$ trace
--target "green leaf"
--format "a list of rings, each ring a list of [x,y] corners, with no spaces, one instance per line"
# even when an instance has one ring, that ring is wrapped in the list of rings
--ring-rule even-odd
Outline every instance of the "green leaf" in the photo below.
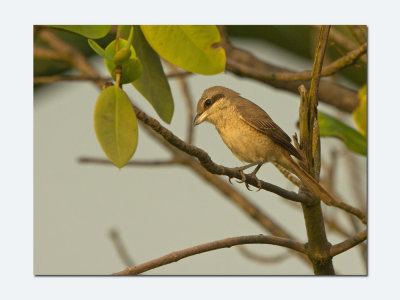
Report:
[[[127,164],[135,152],[138,141],[138,128],[136,116],[130,101],[124,91],[117,86],[111,86],[102,91],[96,102],[94,114],[94,127],[97,138],[104,152],[113,164],[120,168]]]
[[[92,39],[98,39],[103,37],[107,35],[110,30],[112,26],[110,25],[52,25],[51,27],[67,30],[81,35]]]
[[[131,46],[129,47],[131,53],[129,59],[124,61],[121,65],[122,69],[121,83],[123,84],[130,83],[138,79],[142,72],[142,65],[140,61],[136,56],[135,49]],[[115,71],[116,64],[112,61],[105,59],[105,63],[108,69],[114,80],[116,80]],[[115,55],[115,39],[106,47],[105,52],[106,54],[114,59]],[[128,41],[123,39],[119,39],[118,49],[126,48]]]
[[[360,88],[360,89],[358,93],[358,98],[360,102],[358,107],[353,111],[353,118],[358,129],[365,137],[367,133],[367,86],[365,85]]]
[[[188,71],[205,75],[213,75],[224,71],[226,58],[224,49],[221,47],[214,47],[214,44],[220,42],[220,36],[217,27],[213,25],[157,25],[153,26],[147,25],[140,25],[146,39],[154,50],[161,56],[168,61]]]
[[[174,110],[174,105],[171,90],[167,79],[164,73],[159,56],[154,51],[147,42],[142,33],[139,26],[134,26],[134,31],[133,44],[137,52],[137,55],[143,63],[143,72],[139,79],[132,83],[137,90],[148,100],[162,120],[169,124],[171,120]]]
[[[104,49],[93,40],[92,39],[88,39],[88,42],[91,48],[99,55],[105,59],[112,61],[113,61],[113,58],[111,56],[107,55]]]
[[[333,117],[319,111],[318,113],[318,117],[320,132],[320,136],[329,136],[336,137],[342,140],[346,144],[347,148],[356,153],[363,155],[367,155],[367,142],[366,137],[360,134],[359,132],[345,124],[339,120]]]

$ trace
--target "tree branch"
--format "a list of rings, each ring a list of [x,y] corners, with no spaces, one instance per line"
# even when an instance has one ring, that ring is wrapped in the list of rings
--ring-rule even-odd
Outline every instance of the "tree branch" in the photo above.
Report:
[[[359,44],[361,44],[365,42],[366,40],[366,26],[364,25],[348,25],[348,27],[350,30],[352,34]]]
[[[300,92],[301,96],[300,115],[300,145],[305,153],[306,158],[305,165],[306,171],[314,177],[318,181],[319,176],[320,162],[319,134],[317,118],[318,90],[322,67],[329,34],[330,26],[322,26],[321,28],[312,71],[312,77],[310,90],[307,96],[305,94],[305,88],[301,87]],[[329,252],[330,246],[326,236],[321,206],[321,201],[313,201],[311,205],[302,204],[303,211],[308,238],[307,253],[313,265],[315,275],[334,275],[335,273],[331,257]],[[302,186],[299,193],[303,194],[306,192]]]
[[[182,94],[186,105],[187,125],[186,134],[187,135],[185,141],[190,144],[192,143],[193,139],[193,123],[194,109],[192,99],[186,79],[186,76],[179,76],[178,79],[181,89]],[[174,65],[170,63],[168,63],[169,68],[175,73],[179,74],[178,68]]]
[[[44,84],[57,82],[62,81],[90,81],[99,82],[97,81],[104,82],[110,81],[112,80],[111,76],[110,78],[102,77],[94,77],[86,75],[54,75],[52,76],[43,76],[35,77],[34,80],[34,84]]]
[[[225,175],[231,178],[242,179],[242,173],[234,169],[215,164],[207,153],[203,150],[195,146],[186,143],[176,136],[170,131],[164,127],[156,120],[147,115],[133,104],[137,118],[150,127],[164,138],[168,142],[177,148],[186,153],[197,158],[205,169],[214,174],[219,175]],[[260,180],[261,184],[261,189],[272,192],[289,200],[297,202],[307,202],[308,198],[304,197],[300,197],[297,193],[286,190],[272,184]],[[245,178],[245,182],[255,187],[258,187],[258,180],[248,175],[244,174]]]
[[[305,246],[298,242],[284,238],[272,236],[258,235],[252,236],[244,236],[229,238],[208,243],[177,251],[161,257],[136,266],[127,268],[120,272],[112,274],[115,275],[136,275],[161,266],[175,262],[187,257],[206,252],[224,248],[229,248],[233,246],[245,244],[266,244],[275,245],[291,249],[302,253],[306,252]]]
[[[343,48],[347,51],[351,51],[359,46],[358,45],[358,44],[351,39],[344,35],[333,27],[330,31],[330,35],[329,38],[334,44],[339,46]],[[364,54],[365,55],[361,55],[360,59],[363,63],[367,63],[366,59],[366,55]],[[316,26],[319,30],[321,26],[316,25]],[[364,43],[359,43],[362,44]]]
[[[298,86],[302,84],[308,89],[310,86],[310,81],[281,81],[269,78],[268,77],[269,74],[285,72],[297,73],[290,70],[269,64],[257,58],[249,52],[232,46],[228,39],[223,26],[219,26],[221,37],[221,45],[225,50],[227,58],[226,69],[237,75],[255,79],[277,88],[289,91],[298,95]],[[348,112],[352,112],[357,107],[359,103],[356,92],[337,84],[327,80],[322,80],[319,89],[319,97],[321,101],[336,107],[341,110]]]
[[[126,165],[135,166],[169,166],[177,163],[180,161],[176,158],[172,158],[174,159],[166,160],[161,160],[163,159],[157,160],[135,160],[131,161]],[[111,165],[112,163],[107,159],[100,158],[84,157],[80,157],[79,159],[78,157],[78,162],[83,163],[87,163],[104,164]]]
[[[111,229],[109,233],[110,238],[112,241],[116,251],[122,262],[127,266],[131,266],[135,264],[134,262],[128,253],[124,244],[117,230],[113,229]]]
[[[42,39],[51,47],[63,57],[66,62],[70,63],[73,67],[77,69],[87,76],[91,76],[94,78],[99,77],[97,72],[93,68],[87,61],[85,57],[75,48],[69,44],[65,43],[48,29],[43,29],[38,32],[41,39]]]
[[[280,262],[290,257],[290,252],[287,251],[281,254],[275,256],[271,256],[261,255],[254,253],[242,245],[243,246],[238,246],[238,249],[241,254],[247,258],[256,261],[256,262],[265,264],[276,263]]]
[[[367,230],[364,230],[355,236],[342,242],[331,247],[330,252],[330,254],[332,257],[344,252],[350,249],[366,240],[367,236]]]
[[[259,70],[255,68],[244,67],[242,64],[236,62],[236,60],[229,59],[227,62],[229,66],[233,67],[239,70],[241,70],[242,74],[250,75],[256,77],[261,80],[292,81],[308,81],[312,79],[311,71],[296,72],[290,71],[273,71]],[[367,49],[367,43],[365,43],[356,49],[347,53],[347,54],[328,65],[324,67],[321,71],[321,77],[325,77],[330,76],[338,72],[343,69],[352,65],[365,53]]]
[[[167,78],[176,78],[185,77],[189,75],[193,75],[194,73],[187,71],[181,71],[179,72],[174,72],[167,74],[166,75]]]

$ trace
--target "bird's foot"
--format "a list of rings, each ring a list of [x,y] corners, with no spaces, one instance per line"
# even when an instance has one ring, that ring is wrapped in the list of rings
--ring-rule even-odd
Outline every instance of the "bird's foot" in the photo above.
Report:
[[[248,176],[254,179],[257,183],[258,190],[256,192],[260,191],[262,187],[261,181],[257,178],[255,174],[253,174],[254,172],[251,173],[246,176]],[[251,188],[250,190],[249,185],[246,181],[245,183],[246,187],[250,192],[251,190]]]
[[[249,186],[250,186],[246,181],[246,175],[254,179],[257,183],[258,190],[257,191],[261,190],[262,186],[261,181],[257,178],[255,174],[257,173],[258,169],[252,172],[253,173],[246,174],[243,172],[243,168],[241,167],[237,168],[233,168],[233,170],[238,171],[241,175],[241,180],[236,180],[236,182],[241,183],[245,183],[246,188],[250,191],[252,191]],[[231,177],[228,178],[228,179],[231,184],[232,184],[231,179]]]
[[[238,171],[239,171],[239,172],[241,176],[242,177],[240,181],[238,179],[237,181],[238,183],[242,183],[245,182],[246,178],[246,177],[243,171],[243,167],[239,167],[237,168],[233,168],[233,170]],[[231,184],[232,184],[231,179],[233,177],[229,177],[229,179],[228,179]]]

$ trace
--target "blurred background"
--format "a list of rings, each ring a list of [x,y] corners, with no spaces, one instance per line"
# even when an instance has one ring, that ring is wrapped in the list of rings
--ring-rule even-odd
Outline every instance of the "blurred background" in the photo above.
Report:
[[[237,205],[188,167],[181,165],[165,165],[151,166],[129,165],[120,170],[113,165],[95,162],[81,162],[82,158],[105,159],[104,155],[96,139],[93,127],[93,110],[100,89],[91,81],[61,81],[56,83],[35,85],[34,98],[34,274],[39,275],[105,275],[122,270],[129,264],[139,264],[177,250],[228,237],[270,233]],[[196,255],[144,273],[150,275],[312,275],[314,270],[304,260],[283,248],[266,245],[246,245]],[[280,67],[297,71],[310,70],[319,29],[312,26],[228,26],[228,34],[234,46],[250,52],[260,59]],[[208,76],[189,74],[185,79],[192,104],[196,104],[204,89],[216,85],[229,87],[262,107],[290,137],[297,131],[299,96],[251,79],[239,77],[229,72],[220,75]],[[322,182],[330,186],[344,201],[357,207],[366,200],[367,157],[350,152],[341,141],[333,138],[322,138]],[[232,186],[298,241],[305,243],[307,239],[301,206],[266,191],[247,191],[244,185],[232,180]],[[193,144],[205,150],[216,163],[230,167],[242,166],[225,145],[212,125],[204,123],[194,129]],[[348,235],[359,231],[358,224],[335,208],[323,206],[329,243],[333,244],[343,241]],[[188,121],[181,79],[172,76],[169,80],[176,109],[171,124],[160,123],[182,139],[186,138]],[[360,245],[334,258],[333,262],[336,272],[343,275],[366,275],[365,245]],[[139,130],[139,142],[133,161],[169,160],[171,153],[141,126]],[[358,63],[331,79],[355,91],[366,81],[366,64]],[[262,166],[258,178],[290,190],[298,190],[272,164]],[[35,77],[60,73],[77,74],[65,64],[35,59]],[[153,108],[132,86],[124,87],[131,100],[149,115],[159,120]],[[87,45],[87,40],[74,34],[54,29],[55,33],[66,42],[75,43],[87,56],[93,52]],[[321,102],[318,108],[355,127],[351,116]],[[102,59],[95,55],[89,58],[95,69],[103,76],[109,76]],[[327,60],[333,60],[343,54],[338,46],[328,44]],[[334,28],[351,39],[351,35],[345,33],[342,25]],[[165,74],[173,72],[168,64],[164,64]],[[130,257],[121,257],[122,247]],[[102,43],[107,44],[113,37],[105,37]],[[35,39],[35,45],[42,43]]]

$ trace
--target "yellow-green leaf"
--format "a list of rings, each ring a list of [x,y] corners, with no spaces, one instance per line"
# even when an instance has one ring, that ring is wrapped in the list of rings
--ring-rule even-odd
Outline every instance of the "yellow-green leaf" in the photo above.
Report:
[[[134,25],[134,31],[133,44],[139,58],[143,65],[143,71],[140,77],[132,83],[133,85],[150,103],[163,121],[170,123],[174,110],[174,103],[170,87],[167,79],[164,73],[160,58],[147,42],[140,29],[140,26]]]
[[[365,85],[360,88],[360,89],[358,93],[359,105],[353,112],[353,118],[355,122],[357,129],[360,131],[361,135],[362,133],[365,137],[367,133],[367,86]]]
[[[110,30],[112,26],[110,25],[54,25],[50,27],[53,27],[70,31],[92,39],[98,39],[103,37],[107,35],[107,34]]]
[[[339,120],[320,111],[318,113],[318,118],[320,133],[321,136],[327,136],[336,137],[340,139],[344,142],[348,149],[356,153],[363,155],[367,155],[367,141],[366,137],[362,135],[356,130],[350,127]]]
[[[161,56],[168,61],[182,68],[191,72],[207,75],[211,75],[223,72],[225,69],[226,56],[223,47],[214,47],[216,43],[220,42],[220,36],[217,27],[212,25],[140,25],[142,31],[146,39],[153,49]]]
[[[125,59],[121,64],[122,70],[121,83],[124,84],[132,82],[138,79],[142,72],[142,65],[139,59],[137,58],[135,50],[131,45],[130,48],[130,54],[129,59]],[[116,65],[114,62],[107,59],[103,59],[113,79],[116,80],[115,69]],[[115,57],[115,39],[106,47],[105,52],[106,54],[114,59]],[[128,44],[128,41],[123,39],[119,39],[118,48],[121,49],[126,48]]]
[[[129,98],[124,91],[117,86],[112,86],[103,90],[97,100],[94,113],[94,127],[97,138],[104,152],[113,164],[120,168],[127,164],[133,155],[136,149],[138,141],[138,130],[137,119]]]

